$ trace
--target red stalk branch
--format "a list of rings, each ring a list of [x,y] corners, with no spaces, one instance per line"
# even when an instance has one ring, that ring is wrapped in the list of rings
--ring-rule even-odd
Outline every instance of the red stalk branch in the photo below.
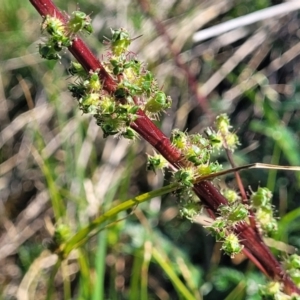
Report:
[[[249,257],[255,263],[271,278],[282,282],[286,293],[290,294],[294,292],[299,293],[300,291],[286,274],[279,263],[266,246],[258,233],[246,223],[241,223],[235,228],[235,232],[239,237],[241,242],[246,249],[245,253],[250,253]],[[170,141],[154,124],[144,113],[142,110],[139,110],[137,120],[131,124],[132,128],[147,141],[173,165],[176,167],[187,165],[179,150],[172,146]],[[93,70],[99,72],[99,76],[104,85],[104,89],[109,93],[113,93],[116,89],[117,84],[114,80],[106,71],[100,61],[96,58],[85,44],[80,38],[76,38],[73,42],[69,49],[74,56],[82,65],[87,71]],[[203,181],[195,184],[194,189],[195,193],[200,197],[202,202],[212,211],[216,214],[218,207],[222,204],[227,204],[227,201],[214,186],[210,181]],[[39,13],[44,17],[48,15],[57,17],[64,22],[67,20],[67,16],[58,10],[51,0],[29,0]]]

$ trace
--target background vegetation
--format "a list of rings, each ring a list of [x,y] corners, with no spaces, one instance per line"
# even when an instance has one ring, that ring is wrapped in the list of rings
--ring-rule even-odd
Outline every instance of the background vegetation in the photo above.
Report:
[[[220,252],[220,247],[201,225],[179,218],[176,198],[172,195],[154,198],[131,211],[129,216],[120,214],[113,224],[89,241],[79,253],[72,254],[62,267],[52,284],[48,281],[56,259],[48,250],[55,227],[67,224],[74,232],[112,206],[132,197],[161,187],[164,183],[163,175],[146,172],[146,153],[153,154],[151,147],[141,140],[135,142],[111,137],[104,139],[94,120],[82,114],[66,88],[70,81],[67,70],[71,58],[67,52],[60,62],[43,61],[38,54],[38,43],[42,40],[40,29],[41,18],[28,1],[3,1],[0,13],[0,194],[0,284],[0,299],[47,299],[53,287],[56,299],[260,299],[258,288],[266,279],[241,255],[232,260]],[[141,11],[138,1],[91,1],[54,1],[60,8],[69,13],[79,8],[93,17],[94,34],[86,40],[93,50],[100,58],[105,52],[103,36],[110,37],[110,28],[124,27],[134,36],[143,35],[133,42],[131,50],[146,62],[168,94],[172,96],[173,104],[159,125],[168,136],[173,128],[202,133],[216,114],[227,112],[241,140],[240,148],[233,154],[236,165],[259,162],[299,166],[300,108],[300,25],[299,10],[243,26],[241,16],[281,3],[281,1],[256,0],[176,1],[151,1],[152,18]],[[277,215],[280,219],[278,233],[275,237],[286,244],[269,241],[275,254],[293,251],[294,247],[300,247],[300,224],[299,219],[300,175],[292,172],[252,170],[242,173],[243,183],[250,193],[259,186],[266,186],[273,191]],[[158,33],[153,25],[153,16],[162,22],[169,34],[174,47],[181,53],[180,57],[197,79],[201,94],[206,96],[206,113],[193,96],[185,73],[175,64],[174,57],[163,36]],[[233,31],[221,33],[200,42],[193,41],[193,35],[201,29],[224,23],[235,18],[238,25]],[[54,225],[51,198],[62,204],[67,211],[66,219]],[[216,185],[237,188],[232,176],[216,180]],[[225,155],[221,153],[219,162],[228,167]]]

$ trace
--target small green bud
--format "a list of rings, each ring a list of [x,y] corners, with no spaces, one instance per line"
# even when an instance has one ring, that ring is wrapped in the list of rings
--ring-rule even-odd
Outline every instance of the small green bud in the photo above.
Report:
[[[42,58],[50,60],[57,60],[61,58],[61,57],[54,48],[54,46],[50,44],[46,44],[44,45],[39,45],[39,52]]]
[[[99,100],[99,94],[95,93],[89,93],[91,94],[86,94],[84,97],[79,100],[80,105],[83,112],[86,113],[96,114],[98,110]]]
[[[212,233],[213,236],[215,236],[217,241],[221,241],[225,239],[226,235],[226,226],[227,224],[225,220],[221,218],[217,218],[213,223],[211,226],[207,226],[208,230]]]
[[[112,98],[109,96],[102,96],[100,101],[99,102],[99,110],[101,114],[111,114],[115,112],[116,108],[116,103],[113,98]]]
[[[57,37],[61,37],[65,35],[64,32],[65,31],[64,28],[65,28],[63,23],[60,19],[47,15],[44,20],[42,24],[42,32],[46,30],[51,36]]]
[[[238,136],[234,133],[228,132],[228,134],[227,132],[225,136],[224,134],[224,138],[226,143],[226,147],[232,151],[234,151],[240,143],[239,142]]]
[[[88,34],[92,33],[91,20],[91,18],[83,12],[79,11],[75,11],[72,13],[72,17],[69,21],[67,26],[69,29],[71,33],[75,34],[81,31],[85,31]]]
[[[219,208],[221,215],[229,221],[234,222],[238,222],[243,221],[247,218],[248,214],[248,210],[246,206],[244,204],[235,202],[233,205],[221,205]]]
[[[295,284],[299,287],[300,287],[300,270],[298,269],[290,269],[292,270],[288,270],[288,273],[291,277]]]
[[[111,29],[112,35],[111,44],[111,48],[114,55],[119,56],[125,53],[127,50],[131,42],[131,40],[128,33],[125,29],[121,28],[117,30],[115,30]]]
[[[234,257],[234,255],[239,254],[243,248],[243,247],[239,242],[238,238],[235,234],[231,233],[227,236],[226,236],[221,248],[224,252],[232,257]]]
[[[184,217],[188,219],[189,220],[193,221],[193,220],[199,213],[200,209],[199,202],[197,203],[193,201],[189,201],[183,205],[179,210],[181,217]]]
[[[210,141],[202,136],[203,135],[197,134],[191,134],[193,135],[189,135],[189,139],[190,143],[196,145],[201,148],[206,148],[207,150],[211,149],[209,142]]]
[[[90,90],[96,92],[96,91],[100,91],[102,88],[101,82],[100,81],[99,76],[97,72],[92,72],[90,75],[88,82],[88,86]]]
[[[235,203],[232,205],[221,205],[219,208],[220,213],[222,217],[226,218],[227,220],[233,222],[237,222],[244,221],[248,215],[248,210],[243,203]]]
[[[248,209],[241,203],[236,206],[234,206],[232,211],[230,213],[228,217],[229,220],[232,221],[236,222],[243,221],[247,218],[248,214]]]
[[[210,155],[209,150],[205,149],[206,148],[202,149],[200,148],[196,145],[191,144],[190,146],[185,149],[184,154],[186,156],[187,160],[193,163],[197,166],[202,164],[206,164],[209,160],[210,159]]]
[[[120,124],[118,120],[108,119],[106,120],[97,120],[97,124],[100,125],[103,131],[103,135],[105,139],[107,137],[110,135],[114,135],[120,132],[121,126],[120,128]]]
[[[122,136],[125,138],[132,140],[134,140],[136,136],[136,135],[135,131],[128,127],[127,127],[125,131],[123,133],[122,131]]]
[[[270,202],[273,196],[270,190],[266,188],[259,187],[258,190],[251,195],[250,200],[253,206],[258,207],[268,207],[270,206]]]
[[[125,80],[123,81],[122,81],[121,85],[122,85],[129,91],[132,96],[138,94],[140,94],[142,90],[141,89],[138,85],[130,82],[126,80]]]
[[[241,198],[235,190],[229,189],[223,189],[225,190],[221,190],[222,195],[227,199],[229,203],[233,203],[241,199]]]
[[[224,135],[229,132],[232,127],[230,124],[230,120],[227,114],[222,114],[216,117],[216,122],[215,122],[217,130],[218,130]]]
[[[142,82],[141,86],[143,90],[147,95],[148,96],[150,96],[151,91],[153,88],[154,78],[152,73],[148,71],[142,78]],[[154,89],[155,91],[155,88]]]
[[[68,87],[69,91],[72,93],[72,97],[77,98],[77,100],[78,100],[84,96],[86,92],[87,91],[85,86],[82,84],[70,84]]]
[[[54,236],[53,238],[56,245],[60,245],[64,242],[69,238],[70,238],[71,234],[71,229],[65,224],[60,224],[56,226]]]
[[[199,177],[221,171],[222,169],[222,165],[218,165],[220,164],[217,162],[212,162],[208,164],[202,164],[198,166],[197,165],[196,173],[198,178],[199,175]]]
[[[86,71],[84,69],[80,63],[75,62],[71,62],[71,64],[68,70],[69,70],[70,74],[72,75],[76,75],[80,77],[86,77],[87,75]]]
[[[147,166],[147,170],[154,171],[154,172],[158,169],[162,169],[168,166],[168,162],[166,160],[163,156],[159,154],[155,154],[154,156],[149,156],[148,154]]]
[[[281,288],[281,284],[280,283],[275,281],[272,281],[263,286],[260,286],[260,292],[262,296],[272,296],[282,293],[280,292]]]
[[[185,169],[181,169],[177,171],[174,173],[174,177],[177,182],[182,183],[180,184],[186,187],[191,187],[193,186],[194,174],[192,170],[187,168]]]
[[[145,105],[145,110],[150,113],[156,114],[160,112],[165,109],[169,108],[171,105],[171,98],[166,96],[167,95],[163,92],[159,91],[152,97],[151,97]]]
[[[205,134],[206,134],[208,139],[210,142],[210,144],[213,148],[218,149],[222,147],[222,140],[218,134],[210,128],[208,128],[205,130]]]
[[[172,132],[171,137],[171,141],[173,145],[177,148],[182,150],[183,149],[187,146],[187,138],[186,134],[178,129],[174,129]]]
[[[296,254],[293,254],[291,255],[286,259],[285,264],[285,268],[288,269],[299,269],[300,271],[300,256]]]
[[[257,222],[258,222],[262,229],[264,231],[268,234],[274,232],[276,232],[278,228],[277,222],[274,218],[273,216],[273,212],[271,208],[261,207],[256,210],[255,214]]]

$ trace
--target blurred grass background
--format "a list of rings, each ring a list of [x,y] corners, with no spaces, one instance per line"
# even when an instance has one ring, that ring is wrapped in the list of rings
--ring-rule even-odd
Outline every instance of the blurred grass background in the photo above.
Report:
[[[72,254],[62,266],[52,283],[51,275],[57,258],[47,250],[55,227],[66,224],[75,232],[113,205],[137,195],[161,187],[164,183],[163,175],[146,172],[146,153],[153,154],[152,148],[140,139],[135,142],[111,137],[105,139],[92,118],[81,114],[67,90],[67,85],[71,80],[67,70],[71,57],[67,52],[60,62],[43,61],[38,54],[38,45],[43,39],[40,32],[41,18],[28,1],[2,1],[0,13],[0,212],[0,299],[151,299],[260,299],[257,286],[266,280],[242,255],[231,259],[220,252],[220,245],[199,225],[180,218],[175,197],[171,195],[153,199],[139,206],[129,214],[119,214],[118,219],[126,218],[115,223],[90,240],[80,251]],[[59,8],[69,13],[79,8],[92,16],[94,33],[91,37],[83,37],[100,59],[106,50],[102,36],[110,37],[110,28],[124,27],[134,36],[143,35],[132,43],[131,50],[147,63],[150,70],[157,76],[159,84],[173,99],[172,107],[158,124],[168,136],[173,128],[201,133],[211,122],[212,117],[224,112],[228,113],[240,138],[241,146],[233,155],[237,165],[259,162],[299,166],[300,108],[300,23],[299,10],[266,18],[242,27],[242,16],[286,2],[263,0],[237,0],[193,1],[185,0],[151,1],[152,14],[165,26],[175,48],[180,52],[180,57],[197,80],[200,93],[206,97],[207,110],[205,115],[192,94],[185,74],[177,66],[164,38],[156,31],[151,18],[143,13],[137,1],[90,1],[54,1]],[[273,191],[276,214],[280,217],[278,234],[273,237],[295,247],[300,247],[300,199],[300,175],[292,172],[253,170],[241,173],[245,188],[250,191],[266,185]],[[192,39],[196,32],[209,27],[215,28],[216,36],[196,42]],[[233,176],[216,180],[216,185],[237,188]],[[238,27],[228,32],[218,32],[216,25],[222,24],[223,28],[235,18]],[[55,224],[54,215],[58,209],[65,211],[65,217]],[[225,155],[221,154],[219,160],[225,167],[229,167]],[[279,253],[276,242],[273,247],[275,255]]]

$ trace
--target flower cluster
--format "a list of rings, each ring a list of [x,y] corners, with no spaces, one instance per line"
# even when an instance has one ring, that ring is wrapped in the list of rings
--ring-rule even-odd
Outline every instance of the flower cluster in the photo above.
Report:
[[[136,136],[135,132],[130,128],[130,124],[136,120],[137,116],[137,112],[140,108],[151,118],[157,118],[160,112],[170,107],[171,103],[171,99],[164,92],[160,90],[156,81],[150,71],[148,71],[143,63],[139,61],[133,53],[127,50],[132,40],[126,30],[122,28],[117,30],[111,30],[112,36],[108,43],[109,49],[106,55],[106,59],[103,64],[109,75],[115,80],[117,87],[114,93],[109,93],[103,89],[99,76],[98,71],[91,71],[87,74],[83,69],[80,64],[73,62],[69,68],[70,74],[76,76],[76,82],[68,87],[74,97],[78,100],[80,109],[85,113],[93,114],[96,119],[98,124],[102,129],[105,137],[112,135],[119,135],[129,139],[134,139]],[[89,33],[91,32],[90,21],[90,17],[79,11],[73,13],[72,17],[65,26],[60,20],[53,17],[46,17],[42,25],[42,31],[46,31],[51,35],[46,43],[40,46],[40,53],[44,58],[51,59],[60,59],[59,51],[64,47],[70,46],[76,33],[83,31]]]
[[[109,93],[105,91],[99,78],[99,70],[90,71],[88,74],[79,63],[73,62],[69,68],[70,74],[76,76],[75,83],[70,85],[69,88],[74,98],[78,100],[80,109],[85,113],[93,114],[96,119],[98,124],[102,129],[105,137],[112,135],[118,135],[133,140],[136,136],[135,132],[130,128],[130,124],[136,120],[138,110],[141,109],[151,118],[156,119],[160,112],[171,106],[171,99],[164,92],[159,89],[158,85],[151,72],[147,70],[144,64],[138,60],[134,53],[127,51],[132,40],[126,30],[122,28],[117,30],[111,30],[112,36],[110,40],[106,41],[109,47],[108,53],[104,56],[106,59],[103,64],[108,74],[115,80],[117,87],[114,93]],[[39,50],[42,57],[48,59],[56,60],[60,58],[59,52],[65,47],[70,47],[77,33],[82,32],[89,34],[92,32],[90,17],[84,13],[76,10],[65,25],[59,18],[47,16],[42,24],[42,32],[47,32],[50,36],[44,44],[39,46]]]
[[[297,294],[288,295],[283,292],[283,285],[279,282],[275,281],[271,281],[264,285],[260,285],[260,294],[263,298],[264,299],[286,300],[299,300],[299,295]]]
[[[210,134],[207,138],[199,134],[194,134],[190,135],[177,129],[173,130],[171,136],[172,145],[180,151],[184,159],[187,163],[173,172],[173,181],[178,182],[182,188],[177,193],[180,208],[179,211],[181,216],[193,221],[194,217],[200,213],[201,209],[201,205],[199,199],[195,201],[194,193],[192,189],[194,184],[204,176],[204,177],[220,171],[223,167],[216,161],[211,162],[211,155],[215,149],[219,149],[222,144],[220,132],[224,133],[231,128],[228,117],[224,114],[217,118],[216,124],[218,125],[217,130],[209,129],[210,133],[214,132],[216,138],[214,140]],[[228,235],[227,243],[224,244],[224,249],[226,253],[235,254],[241,250],[238,240],[234,240],[233,235],[227,227],[234,226],[234,223],[244,221],[248,214],[248,210],[240,203],[236,202],[230,206],[221,208],[220,213],[220,218],[212,225],[212,232],[219,234],[218,240],[224,241]],[[154,171],[157,169],[169,167],[160,155],[155,154],[154,156],[148,156],[148,161],[147,168]],[[239,199],[239,195],[232,195],[232,202]]]
[[[221,189],[221,194],[227,199],[229,203],[233,203],[237,201],[240,201],[241,199],[240,195],[237,193],[238,192],[232,189],[226,188],[225,189]]]
[[[122,28],[117,30],[111,30],[112,34],[112,38],[108,43],[110,50],[106,56],[107,60],[104,62],[104,66],[109,74],[114,77],[118,85],[115,95],[116,99],[126,99],[126,103],[136,103],[151,118],[156,118],[162,110],[163,111],[171,106],[171,98],[167,96],[164,92],[159,89],[157,82],[152,74],[141,61],[139,61],[134,53],[128,51],[128,48],[132,40],[129,36],[128,32]]]
[[[117,134],[129,139],[135,139],[135,132],[129,127],[131,122],[133,122],[137,117],[136,112],[138,111],[139,107],[132,102],[130,103],[125,103],[117,102],[113,94],[111,95],[104,91],[97,72],[91,72],[84,76],[78,75],[84,72],[77,65],[73,63],[70,69],[73,74],[78,76],[76,83],[68,85],[73,97],[78,100],[80,109],[85,113],[93,114],[96,119],[98,124],[103,130],[104,137]]]
[[[57,60],[61,58],[59,52],[64,48],[68,47],[72,45],[72,41],[77,33],[84,32],[88,34],[92,33],[91,20],[89,16],[84,13],[80,11],[74,11],[71,17],[65,25],[60,19],[50,16],[46,16],[43,22],[41,27],[42,33],[46,32],[51,36],[47,40],[45,44],[39,46],[39,52],[42,57],[49,60]]]
[[[266,188],[259,187],[257,191],[252,193],[250,200],[252,206],[255,211],[255,214],[257,222],[260,226],[260,227],[265,234],[269,234],[277,230],[277,222],[275,218],[273,216],[273,208],[271,203],[272,195],[271,191]]]
[[[285,269],[286,267],[287,272],[291,277],[297,286],[300,288],[300,256],[296,254],[293,254],[287,258],[284,263]]]
[[[218,116],[217,117],[215,123],[216,130],[209,128],[206,131],[208,138],[215,148],[219,149],[223,147],[232,151],[234,151],[237,147],[239,145],[239,141],[237,136],[235,133],[231,132],[232,127],[230,124],[230,120],[227,114],[222,114]]]
[[[233,231],[234,227],[240,222],[246,222],[248,217],[249,212],[247,206],[241,203],[236,198],[236,201],[228,204],[229,205],[223,205],[219,207],[219,215],[214,222],[210,226],[206,226],[209,231],[215,236],[217,241],[223,242],[221,249],[227,254],[232,257],[240,252],[243,248],[239,241],[238,237],[236,235]]]
[[[285,294],[283,291],[283,286],[280,282],[272,281],[265,285],[261,285],[260,288],[260,295],[268,299],[273,299],[294,300],[299,300],[299,295],[294,294],[290,295]],[[284,260],[283,264],[287,272],[299,289],[300,285],[300,259],[299,255],[295,254],[293,254]]]
[[[156,172],[156,170],[161,169],[167,168],[169,165],[169,164],[165,158],[161,155],[156,153],[153,155],[148,155],[147,166],[147,170],[150,171]]]

